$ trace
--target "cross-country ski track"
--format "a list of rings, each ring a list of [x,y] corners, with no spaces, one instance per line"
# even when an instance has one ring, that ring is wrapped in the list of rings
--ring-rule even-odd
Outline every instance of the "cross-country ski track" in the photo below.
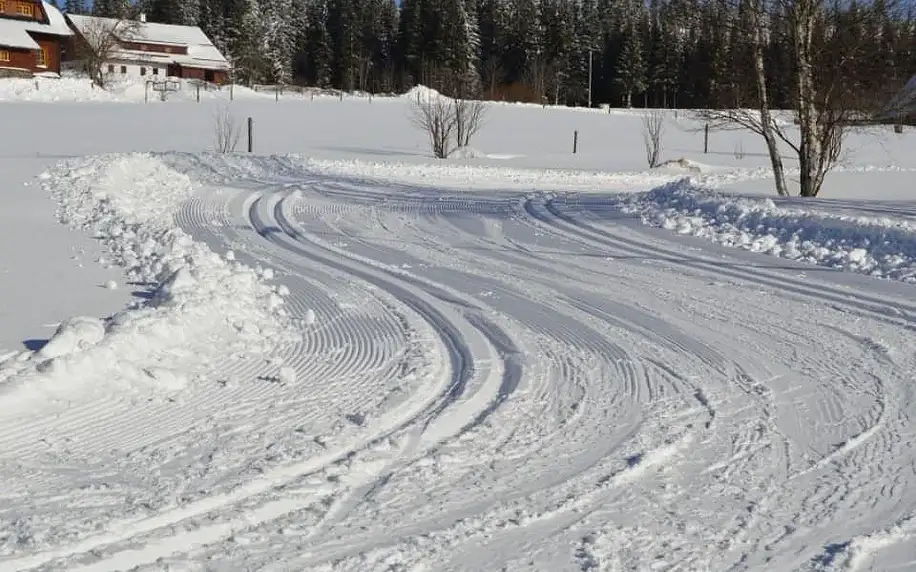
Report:
[[[332,176],[287,159],[175,155],[161,156],[167,167],[191,177],[193,194],[176,213],[176,224],[191,238],[243,265],[272,269],[268,279],[283,288],[285,315],[299,337],[282,341],[264,358],[228,352],[206,379],[162,400],[115,392],[100,401],[78,401],[48,417],[9,414],[0,419],[0,462],[34,477],[0,494],[0,519],[14,531],[0,537],[0,570],[589,570],[850,570],[873,565],[884,551],[911,552],[916,545],[916,457],[912,430],[915,304],[906,285],[739,251],[647,226],[615,209],[613,193],[570,194],[456,190]]]

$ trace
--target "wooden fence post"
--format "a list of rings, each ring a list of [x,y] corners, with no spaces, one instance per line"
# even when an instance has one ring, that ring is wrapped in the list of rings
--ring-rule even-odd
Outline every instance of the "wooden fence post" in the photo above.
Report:
[[[253,118],[248,116],[247,120],[248,134],[248,152],[251,153],[253,152]]]

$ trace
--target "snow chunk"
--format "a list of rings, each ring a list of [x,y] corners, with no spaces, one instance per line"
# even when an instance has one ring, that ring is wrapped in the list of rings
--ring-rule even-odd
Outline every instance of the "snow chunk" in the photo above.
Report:
[[[54,358],[80,352],[101,342],[105,335],[105,327],[100,319],[92,317],[77,316],[68,319],[60,324],[51,338],[36,354],[42,358]]]
[[[488,158],[488,155],[474,148],[467,146],[461,146],[452,152],[449,157],[457,159],[483,159]]]
[[[297,378],[297,374],[295,369],[291,367],[287,366],[282,366],[279,370],[277,378],[279,382],[286,384],[292,384],[296,382]]]

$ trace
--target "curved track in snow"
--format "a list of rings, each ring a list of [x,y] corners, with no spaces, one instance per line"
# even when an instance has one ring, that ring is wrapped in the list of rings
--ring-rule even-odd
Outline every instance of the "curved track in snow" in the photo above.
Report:
[[[79,529],[43,552],[13,547],[0,554],[2,569],[149,570],[208,562],[229,568],[364,570],[432,569],[658,570],[833,570],[913,547],[916,457],[909,422],[914,411],[912,335],[916,306],[890,289],[876,294],[840,273],[800,277],[805,267],[733,253],[641,227],[604,207],[606,199],[444,191],[320,177],[293,168],[269,169],[253,165],[228,174],[200,173],[200,189],[178,218],[182,228],[217,251],[233,250],[238,261],[270,268],[288,291],[286,310],[299,324],[302,341],[278,348],[270,360],[296,370],[291,384],[263,373],[266,365],[225,363],[223,389],[188,396],[184,402],[138,407],[133,423],[206,424],[140,449],[123,439],[88,445],[122,451],[114,470],[156,470],[162,479],[161,495],[129,522],[104,522],[104,533]],[[89,435],[111,419],[72,412],[45,429]],[[192,441],[217,431],[217,448],[187,466]],[[23,437],[22,429],[0,431],[0,443]]]

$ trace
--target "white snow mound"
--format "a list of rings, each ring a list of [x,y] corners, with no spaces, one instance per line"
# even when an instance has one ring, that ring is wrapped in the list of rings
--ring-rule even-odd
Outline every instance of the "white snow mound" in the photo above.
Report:
[[[450,154],[449,158],[462,159],[482,159],[488,158],[488,155],[477,149],[467,146],[458,147],[458,148]]]
[[[777,206],[771,199],[735,197],[716,191],[698,188],[687,178],[644,193],[621,195],[614,204],[624,212],[640,215],[644,223],[708,239],[724,245],[810,263],[906,282],[916,282],[916,225],[906,220],[874,217],[858,217],[829,213],[808,208],[789,208]]]
[[[60,204],[59,217],[70,225],[93,234],[103,241],[111,260],[125,268],[128,282],[150,284],[155,293],[147,300],[113,315],[104,326],[99,319],[79,317],[64,321],[49,343],[29,358],[0,363],[0,390],[6,398],[58,398],[91,397],[93,390],[172,391],[222,365],[227,355],[242,359],[258,356],[296,338],[279,308],[282,302],[262,273],[216,254],[205,245],[194,241],[174,222],[174,215],[193,190],[188,177],[167,167],[160,159],[147,153],[92,157],[66,162],[40,177],[45,187]]]
[[[43,358],[53,358],[73,354],[93,346],[101,342],[105,335],[105,327],[99,318],[78,316],[69,319],[60,324],[52,337],[36,354]]]
[[[406,99],[417,102],[422,103],[439,98],[444,97],[444,96],[434,89],[421,85],[417,85],[406,92],[403,96]]]

